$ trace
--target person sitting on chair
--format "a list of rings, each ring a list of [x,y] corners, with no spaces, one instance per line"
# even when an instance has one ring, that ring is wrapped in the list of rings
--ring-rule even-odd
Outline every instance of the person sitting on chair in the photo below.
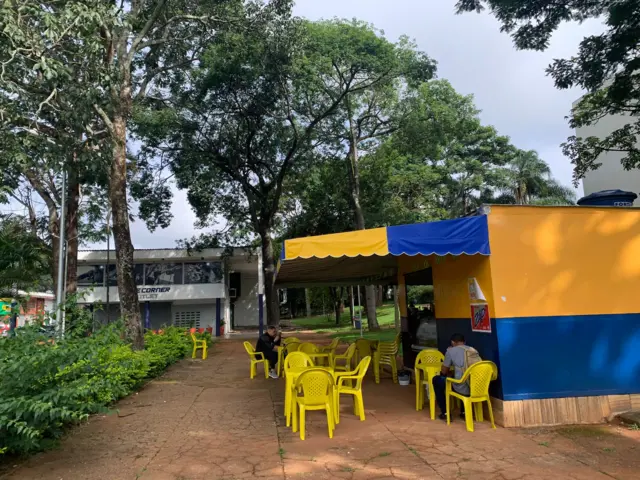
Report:
[[[451,345],[447,350],[441,370],[441,375],[434,377],[432,382],[434,389],[436,400],[441,412],[439,418],[443,420],[447,419],[446,398],[446,378],[451,375],[456,379],[461,379],[467,367],[466,362],[467,350],[476,351],[470,347],[466,346],[463,334],[454,334],[451,338]],[[470,385],[466,383],[452,385],[453,390],[457,393],[466,396],[470,395]],[[464,412],[460,415],[464,417]],[[452,366],[454,371],[452,372]]]
[[[268,326],[266,332],[259,337],[255,348],[256,352],[262,352],[265,358],[269,363],[270,370],[269,374],[271,378],[278,378],[278,375],[275,369],[278,359],[278,348],[280,348],[281,338],[281,333],[277,331],[274,326]]]

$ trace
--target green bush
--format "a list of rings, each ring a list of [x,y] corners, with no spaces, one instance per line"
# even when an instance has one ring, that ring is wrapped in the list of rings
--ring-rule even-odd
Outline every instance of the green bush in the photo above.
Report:
[[[14,338],[0,338],[0,453],[23,454],[47,448],[64,432],[65,427],[85,420],[89,414],[106,411],[108,405],[134,391],[147,379],[157,376],[169,365],[184,357],[190,350],[191,342],[182,329],[168,328],[163,335],[145,335],[146,346],[144,351],[134,351],[122,339],[122,327],[112,323],[88,337],[71,335],[53,342],[39,334],[36,328],[25,328]]]
[[[174,327],[169,327],[164,329],[161,335],[150,333],[145,334],[145,348],[150,354],[150,376],[156,376],[164,370],[169,365],[184,357],[192,348],[192,344],[190,336],[185,334],[185,330]]]
[[[413,302],[418,305],[434,302],[433,285],[426,285],[424,286],[409,286],[407,289],[407,295],[409,303]]]

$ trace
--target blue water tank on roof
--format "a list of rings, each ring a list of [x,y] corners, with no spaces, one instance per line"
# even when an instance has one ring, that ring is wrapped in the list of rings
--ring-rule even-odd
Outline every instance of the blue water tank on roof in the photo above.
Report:
[[[618,206],[622,207],[633,206],[633,203],[638,196],[636,193],[617,189],[615,190],[605,190],[593,193],[578,200],[578,205],[583,206]]]

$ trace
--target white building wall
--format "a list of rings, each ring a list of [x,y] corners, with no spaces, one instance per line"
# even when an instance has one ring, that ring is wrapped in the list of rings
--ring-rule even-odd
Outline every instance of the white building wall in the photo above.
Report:
[[[599,161],[603,165],[596,170],[588,172],[583,180],[584,194],[588,195],[599,191],[617,189],[640,193],[640,169],[624,170],[620,160],[626,155],[622,152],[605,152],[600,156]],[[576,136],[584,138],[592,136],[599,138],[604,138],[616,130],[635,120],[630,117],[622,115],[610,115],[601,119],[595,124],[576,129]],[[640,205],[639,199],[635,201],[635,206]]]
[[[220,283],[147,285],[138,287],[141,314],[144,319],[146,301],[150,302],[151,308],[150,316],[151,328],[156,329],[166,324],[173,324],[177,313],[183,312],[182,321],[187,321],[186,317],[192,318],[196,311],[200,314],[200,328],[215,328],[216,306],[216,299],[220,299],[220,314],[225,323],[225,330],[229,332],[231,324],[231,301],[228,290],[228,276],[230,271],[238,271],[241,275],[241,297],[234,301],[234,325],[239,326],[258,327],[258,264],[254,256],[243,249],[235,249],[233,256],[223,259],[223,249],[209,249],[191,254],[183,250],[160,249],[156,250],[135,250],[134,257],[136,264],[175,263],[190,263],[204,261],[223,262],[223,279]],[[82,287],[78,288],[85,293],[82,303],[100,305],[104,308],[108,289],[104,286]],[[79,265],[83,266],[106,265],[106,251],[81,251],[79,255]],[[119,303],[118,287],[109,287],[110,318],[111,322],[119,317]],[[96,321],[103,323],[107,321],[105,311],[96,309]],[[114,260],[113,254],[110,258],[112,265]]]
[[[234,327],[241,327],[258,326],[258,277],[257,272],[255,276],[242,273],[241,278],[241,296],[235,301],[234,308]]]

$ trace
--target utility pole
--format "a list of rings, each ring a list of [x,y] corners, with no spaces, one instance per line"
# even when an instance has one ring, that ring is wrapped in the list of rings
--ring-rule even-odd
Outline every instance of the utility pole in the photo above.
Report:
[[[57,281],[56,304],[56,320],[57,328],[61,330],[61,334],[64,335],[64,326],[61,321],[63,309],[63,298],[65,258],[65,243],[66,231],[65,224],[66,204],[66,173],[63,168],[62,176],[61,205],[59,219],[59,240],[58,263]]]
[[[66,302],[67,281],[68,261],[68,242],[65,238],[65,256],[64,279],[64,286],[62,292],[62,303],[65,304]],[[63,336],[66,329],[66,311],[62,310],[62,328]]]
[[[111,212],[111,208],[109,207],[107,214],[107,264],[105,268],[105,279],[103,279],[106,283],[106,324],[110,323],[110,283],[109,279],[110,259],[110,230]]]

